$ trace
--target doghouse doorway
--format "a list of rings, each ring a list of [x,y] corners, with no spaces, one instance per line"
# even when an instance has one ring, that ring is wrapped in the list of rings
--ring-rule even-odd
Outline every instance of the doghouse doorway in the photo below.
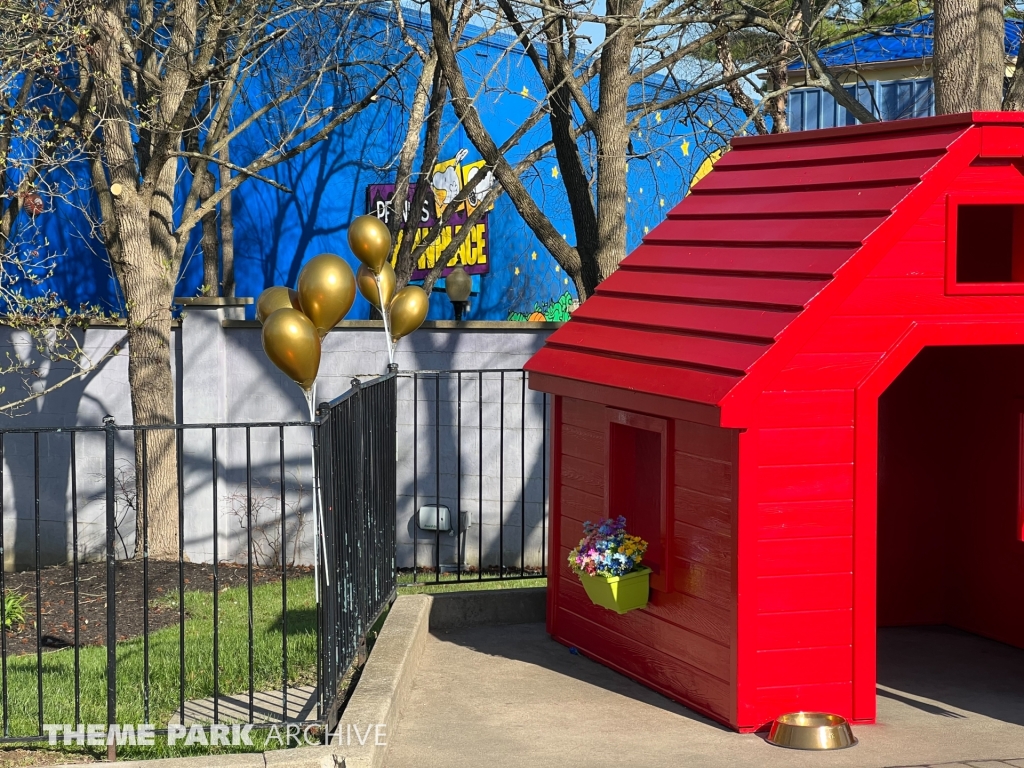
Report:
[[[1024,346],[934,347],[924,348],[879,398],[878,506],[877,555],[878,681],[921,696],[972,710],[980,692],[969,688],[991,687],[1024,666],[1024,615],[1018,598],[1024,585],[1024,544],[1021,527],[1022,441],[1024,434]],[[1012,708],[1024,713],[1024,693],[1016,693],[1015,706],[1002,696],[991,715],[1001,717]],[[998,663],[1004,670],[987,668]]]

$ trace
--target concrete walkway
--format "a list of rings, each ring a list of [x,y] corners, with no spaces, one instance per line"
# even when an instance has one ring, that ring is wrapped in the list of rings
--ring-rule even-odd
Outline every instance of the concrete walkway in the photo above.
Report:
[[[912,628],[881,631],[879,643],[879,725],[855,728],[860,744],[852,749],[829,753],[806,753],[772,747],[760,735],[737,735],[550,640],[540,623],[509,626],[468,628],[430,635],[410,694],[396,728],[388,737],[387,768],[554,768],[632,766],[640,768],[746,768],[928,766],[990,768],[1024,768],[1024,651],[946,628]]]

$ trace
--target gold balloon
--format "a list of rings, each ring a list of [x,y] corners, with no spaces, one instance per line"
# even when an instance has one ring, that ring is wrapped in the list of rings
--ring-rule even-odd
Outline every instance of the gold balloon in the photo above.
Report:
[[[348,230],[348,242],[353,254],[375,274],[379,274],[391,255],[392,243],[391,236],[385,224],[374,215],[364,215],[352,220]]]
[[[424,290],[418,286],[407,286],[397,293],[392,301],[389,314],[390,318],[390,331],[394,342],[418,329],[425,319],[429,308],[429,300]]]
[[[301,312],[290,307],[276,310],[264,321],[262,333],[262,343],[267,356],[276,366],[308,392],[316,379],[321,355],[320,339],[312,322]]]
[[[335,254],[320,254],[307,263],[301,271],[298,280],[298,293],[301,310],[312,322],[321,338],[343,318],[353,304],[355,295],[355,278],[349,265],[345,260]]]
[[[266,289],[261,293],[256,302],[256,316],[258,321],[262,323],[277,309],[290,307],[301,311],[298,295],[296,291],[283,286],[274,286]]]
[[[364,264],[359,267],[356,274],[356,281],[360,293],[374,306],[381,310],[381,303],[380,294],[383,294],[384,307],[389,306],[394,294],[396,283],[396,275],[390,263],[385,262],[381,272],[377,276]],[[380,293],[378,293],[377,277],[380,281]]]

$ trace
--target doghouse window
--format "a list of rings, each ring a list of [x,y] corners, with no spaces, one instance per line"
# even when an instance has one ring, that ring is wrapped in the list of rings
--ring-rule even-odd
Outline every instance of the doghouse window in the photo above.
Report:
[[[954,246],[951,262],[947,264],[947,272],[952,271],[955,276],[955,293],[1024,293],[1024,204],[986,204],[960,203],[953,206],[950,212],[950,244]]]
[[[665,497],[667,450],[667,423],[663,420],[609,408],[608,513],[610,517],[625,516],[629,533],[639,536],[649,543],[643,563],[652,569],[651,585],[655,588],[666,589],[665,521],[666,511]]]

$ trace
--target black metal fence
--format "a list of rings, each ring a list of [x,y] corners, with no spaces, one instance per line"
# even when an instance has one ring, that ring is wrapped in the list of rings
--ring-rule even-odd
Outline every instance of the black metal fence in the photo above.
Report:
[[[0,429],[0,676],[0,744],[48,739],[47,724],[154,724],[158,735],[181,723],[249,723],[259,728],[287,722],[333,729],[351,669],[362,659],[367,634],[394,597],[399,580],[426,582],[527,578],[546,574],[548,397],[529,391],[525,374],[519,370],[395,373],[354,386],[346,395],[320,407],[315,421],[147,426],[118,425],[108,418],[101,427]]]
[[[545,577],[547,572],[549,446],[548,441],[549,395],[528,389],[528,374],[520,369],[500,370],[430,371],[401,374],[398,394],[401,413],[397,429],[402,453],[398,460],[399,528],[407,533],[406,541],[399,541],[399,565],[407,582],[422,583],[501,580]]]
[[[321,491],[324,514],[324,573],[320,585],[320,640],[318,676],[321,683],[321,711],[327,713],[327,727],[333,731],[344,691],[342,684],[346,672],[364,655],[366,634],[396,594],[395,544],[396,540],[396,377],[393,373],[365,384],[355,379],[348,394],[320,408],[319,444]]]
[[[117,425],[108,417],[102,427],[0,429],[0,549],[7,567],[0,570],[0,742],[22,742],[49,739],[51,724],[154,724],[158,735],[181,723],[249,723],[259,727],[283,722],[333,727],[342,677],[357,656],[364,634],[395,593],[394,526],[395,377],[389,376],[354,388],[347,395],[323,407],[317,421],[149,426]],[[323,479],[321,515],[315,505],[313,449],[319,457],[318,474]],[[316,520],[322,515],[325,536],[319,541]]]

